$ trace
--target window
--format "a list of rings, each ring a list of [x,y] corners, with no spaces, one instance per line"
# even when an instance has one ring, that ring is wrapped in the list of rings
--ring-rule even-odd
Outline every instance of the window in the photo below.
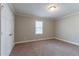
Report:
[[[43,34],[43,22],[41,21],[36,21],[35,24],[35,34]]]

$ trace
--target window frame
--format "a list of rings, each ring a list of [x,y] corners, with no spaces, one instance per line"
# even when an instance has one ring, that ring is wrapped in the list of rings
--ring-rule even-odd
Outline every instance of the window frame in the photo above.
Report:
[[[39,20],[35,21],[35,34],[43,34],[43,21],[37,21]]]

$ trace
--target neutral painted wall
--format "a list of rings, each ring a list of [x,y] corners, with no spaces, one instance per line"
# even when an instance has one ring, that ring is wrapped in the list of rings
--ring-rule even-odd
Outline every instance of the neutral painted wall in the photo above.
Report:
[[[60,19],[56,21],[56,37],[61,38],[61,39],[66,41],[75,43],[79,45],[79,12],[75,13],[65,16]]]
[[[9,7],[8,4],[4,3],[6,4],[3,3],[2,5],[3,7],[1,9],[1,55],[6,56],[8,56],[10,53],[13,47],[14,43],[14,15],[12,11]],[[11,34],[13,35],[10,35]]]
[[[45,38],[43,39],[48,38],[52,38],[53,36],[53,20],[44,18],[32,17],[23,16],[19,15],[16,15],[15,26],[15,40],[16,42],[25,41],[33,40],[37,40],[43,38],[41,39]],[[43,34],[41,35],[36,35],[35,32],[35,22],[36,20],[43,21]]]

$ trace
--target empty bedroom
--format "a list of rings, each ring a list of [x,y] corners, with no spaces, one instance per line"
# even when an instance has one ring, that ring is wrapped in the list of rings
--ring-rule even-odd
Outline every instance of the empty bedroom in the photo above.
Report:
[[[1,56],[79,56],[79,3],[1,3]]]

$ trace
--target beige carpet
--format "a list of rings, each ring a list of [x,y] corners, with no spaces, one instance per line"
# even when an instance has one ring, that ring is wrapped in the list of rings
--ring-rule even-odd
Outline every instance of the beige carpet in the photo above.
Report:
[[[27,43],[23,43],[15,45],[15,46],[12,51],[10,55],[11,56],[79,56],[79,46],[74,45],[64,42],[54,39],[50,39],[52,40],[46,40],[34,42]]]

